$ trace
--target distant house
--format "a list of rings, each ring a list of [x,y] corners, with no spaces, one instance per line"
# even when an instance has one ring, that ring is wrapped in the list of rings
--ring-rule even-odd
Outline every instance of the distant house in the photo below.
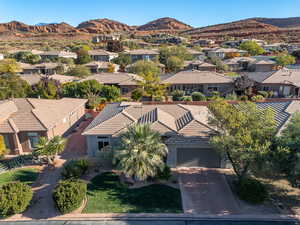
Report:
[[[44,63],[36,64],[30,65],[32,64],[25,64],[24,63],[20,64],[20,65],[23,72],[21,73],[26,74],[42,74],[49,75],[56,74],[58,71],[59,66],[60,68],[60,64],[56,63]],[[64,66],[63,69],[66,69]]]
[[[89,51],[88,52],[88,53],[92,59],[94,61],[98,61],[109,62],[113,59],[117,57],[119,55],[116,53],[111,52],[104,50],[91,50]]]
[[[243,56],[248,53],[247,52],[247,51],[237,49],[233,48],[213,48],[215,49],[211,49],[207,51],[207,56],[211,58],[216,57],[222,59],[226,58],[228,54],[240,54],[238,55]]]
[[[216,66],[212,64],[204,62],[205,61],[197,60],[193,60],[191,61],[184,61],[184,70],[190,70],[207,71],[216,71]]]
[[[270,44],[266,44],[261,47],[265,48],[263,49],[268,52],[281,51],[285,49],[285,44],[281,43],[274,43]]]
[[[241,71],[260,72],[265,72],[272,71],[275,69],[276,63],[275,61],[269,59],[250,57],[233,57],[235,58],[228,59],[224,61],[224,64],[228,65],[231,71],[235,71],[237,72]]]
[[[82,119],[85,113],[85,105],[87,101],[86,99],[65,98],[58,100],[23,98],[16,98],[16,99],[0,101],[0,134],[4,136],[6,148],[10,150],[9,154],[16,155],[24,154],[32,151],[36,147],[40,137],[44,136],[50,139],[57,135],[64,135],[74,127],[76,123]]]
[[[80,79],[79,77],[66,75],[54,74],[50,76],[47,77],[50,79],[55,80],[62,84],[76,81],[79,81]],[[45,77],[45,76],[46,75],[42,76]]]
[[[108,62],[100,61],[95,61],[91,62],[84,65],[90,69],[92,73],[107,72],[108,72],[110,64],[111,65],[115,66],[114,67],[114,71],[112,72],[116,72],[118,71],[120,66],[119,65]]]
[[[207,71],[202,71],[192,70],[190,71],[182,71],[171,76],[163,80],[162,82],[169,85],[168,89],[170,93],[175,90],[183,90],[186,94],[190,94],[194,92],[201,92],[206,95],[210,95],[214,92],[220,92],[221,96],[233,92],[233,78],[225,76],[221,74],[215,72]]]
[[[101,73],[93,75],[90,76],[80,81],[93,80],[95,80],[102,84],[107,85],[113,85],[120,88],[121,92],[122,95],[126,96],[130,96],[131,92],[139,86],[138,82],[143,80],[143,78],[135,74],[127,73],[115,72],[117,73]]]
[[[250,39],[246,39],[236,40],[223,42],[222,45],[225,46],[235,48],[240,46],[238,45],[240,45],[245,42],[247,41],[251,41],[255,42],[259,45],[261,46],[266,44],[266,41],[257,39],[253,39],[254,38]]]
[[[48,51],[38,54],[40,55],[42,59],[56,59],[61,57],[64,58],[71,58],[75,59],[77,58],[77,54],[73,52],[61,51]]]
[[[4,55],[0,53],[0,60],[3,60],[4,59]]]
[[[116,34],[101,34],[103,35],[98,35],[93,37],[92,40],[93,43],[97,43],[111,41],[116,41],[120,40],[120,35]]]
[[[245,76],[254,81],[255,81],[256,85],[255,85],[257,90],[268,91],[272,91],[274,92],[274,96],[281,97],[299,97],[300,95],[300,70],[296,69],[287,69],[285,68],[280,70],[268,72],[253,72],[245,73]]]
[[[196,50],[191,48],[187,48],[187,51],[192,55],[194,59],[199,60],[204,60],[205,56],[205,54],[203,52],[199,51]]]
[[[158,51],[156,50],[140,49],[136,49],[138,50],[133,50],[125,52],[125,54],[129,55],[131,57],[132,63],[137,62],[135,61],[143,60],[147,61],[151,60],[153,61],[157,59],[159,55]]]
[[[209,39],[200,39],[195,41],[194,40],[193,45],[198,45],[202,47],[208,47],[216,43],[214,42],[216,41]]]

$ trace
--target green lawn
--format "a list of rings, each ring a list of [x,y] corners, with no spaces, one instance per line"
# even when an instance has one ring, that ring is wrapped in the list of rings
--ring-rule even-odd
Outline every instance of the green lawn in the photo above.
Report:
[[[82,213],[156,213],[181,213],[182,211],[180,191],[169,186],[156,184],[136,189],[129,189],[124,185],[119,182],[119,178],[116,174],[110,173],[104,173],[104,174],[94,177],[88,187],[88,202],[86,207]]]
[[[19,181],[24,182],[30,185],[37,179],[39,172],[39,170],[35,168],[20,168],[22,169],[17,169],[0,174],[0,185],[2,185],[9,182],[15,181]]]

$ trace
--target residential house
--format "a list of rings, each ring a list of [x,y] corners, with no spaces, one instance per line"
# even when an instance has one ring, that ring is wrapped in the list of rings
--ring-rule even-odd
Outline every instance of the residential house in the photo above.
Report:
[[[4,59],[4,55],[0,53],[0,60],[3,60]]]
[[[237,72],[242,71],[261,72],[273,71],[275,69],[276,63],[275,61],[268,59],[263,59],[252,57],[233,57],[235,58],[231,58],[224,61],[224,64],[228,65],[231,71],[235,71]]]
[[[212,64],[199,60],[193,60],[191,61],[184,61],[184,70],[190,70],[207,71],[216,71],[216,66]]]
[[[87,101],[86,99],[65,98],[58,100],[23,98],[17,98],[8,100],[0,101],[0,135],[4,136],[6,147],[10,150],[9,154],[16,155],[24,154],[32,151],[36,146],[40,137],[44,136],[50,139],[57,135],[61,136],[67,133],[71,129],[82,119],[85,114],[85,105]]]
[[[27,64],[24,63],[20,64],[20,65],[23,72],[21,73],[26,74],[40,74],[49,75],[56,74],[61,66],[63,64],[55,63],[49,63],[31,64]],[[62,68],[64,70],[66,69],[64,65]]]
[[[89,76],[81,81],[91,80],[95,80],[102,84],[107,85],[113,85],[120,88],[121,92],[122,95],[126,96],[130,96],[132,91],[138,87],[139,87],[139,81],[142,81],[142,77],[139,76],[135,74],[119,72],[115,72],[117,73],[101,73]]]
[[[113,65],[114,71],[112,72],[116,72],[118,71],[120,66],[119,65],[108,62],[100,61],[95,61],[91,62],[84,65],[90,69],[92,73],[107,72],[108,72],[108,71],[111,65],[112,67]]]
[[[275,70],[276,68],[277,63],[275,61],[271,60],[256,60],[256,61],[251,63],[249,66],[248,70],[250,71],[257,72],[266,72]]]
[[[25,81],[31,86],[35,85],[41,80],[42,76],[39,74],[21,74],[19,75],[21,79]]]
[[[204,60],[205,58],[205,54],[203,52],[199,51],[196,50],[191,48],[187,48],[187,51],[192,55],[194,59],[199,60]]]
[[[119,54],[111,52],[104,50],[99,49],[97,50],[92,50],[88,51],[88,53],[92,59],[94,61],[98,61],[109,62],[113,59],[119,56],[117,55]]]
[[[159,54],[157,50],[143,49],[136,49],[138,50],[133,50],[125,52],[125,54],[129,55],[131,58],[132,63],[137,62],[135,61],[143,60],[147,61],[151,60],[154,61],[158,59]]]
[[[255,86],[257,90],[268,91],[272,91],[274,92],[274,96],[279,97],[299,97],[300,95],[300,90],[299,92],[300,84],[300,70],[298,69],[287,69],[285,68],[280,70],[267,72],[253,72],[245,73],[244,75],[255,82],[257,84]]]
[[[47,59],[52,60],[50,59],[65,58],[71,58],[75,59],[77,58],[77,54],[73,52],[61,51],[45,51],[45,52],[38,54],[40,55],[42,59]]]
[[[198,45],[202,47],[207,47],[211,46],[215,44],[215,41],[210,39],[200,39],[195,41],[194,40],[193,45]]]
[[[177,90],[183,90],[186,94],[190,94],[194,92],[201,92],[206,95],[210,95],[214,92],[219,92],[223,95],[233,92],[233,78],[222,75],[222,74],[210,71],[202,71],[192,70],[190,71],[182,71],[170,76],[162,81],[164,83],[169,85],[168,90],[170,92]]]
[[[58,81],[58,82],[62,84],[72,82],[80,81],[80,78],[75,76],[63,75],[58,74],[54,74],[50,76],[46,75],[42,76],[44,77],[48,76],[49,79]]]
[[[268,43],[265,42],[267,41],[257,39],[253,39],[254,38],[250,39],[243,39],[239,40],[227,41],[221,44],[224,46],[235,48],[238,47],[243,43],[247,41],[253,41],[257,43],[258,45],[262,46]]]
[[[194,167],[223,168],[227,166],[226,159],[216,152],[216,150],[210,144],[209,139],[218,132],[208,122],[210,114],[206,106],[182,104],[149,104],[126,102],[108,104],[103,110],[84,131],[83,134],[86,138],[87,142],[87,152],[89,157],[97,157],[103,151],[110,149],[103,147],[110,146],[113,148],[120,146],[120,135],[127,130],[128,127],[137,124],[148,124],[154,130],[159,132],[168,149],[168,153],[165,162],[171,167]],[[289,121],[293,113],[300,111],[300,101],[285,101],[283,102],[278,102],[256,103],[259,109],[272,108],[274,112],[277,131],[278,135]]]
[[[243,56],[247,54],[247,51],[242,50],[233,48],[212,48],[214,49],[209,49],[207,52],[207,56],[211,58],[216,57],[222,59],[226,58],[229,54],[237,54],[239,56]]]
[[[93,43],[97,43],[111,41],[116,41],[120,40],[120,35],[118,34],[101,34],[103,35],[98,35],[93,37],[92,40]]]

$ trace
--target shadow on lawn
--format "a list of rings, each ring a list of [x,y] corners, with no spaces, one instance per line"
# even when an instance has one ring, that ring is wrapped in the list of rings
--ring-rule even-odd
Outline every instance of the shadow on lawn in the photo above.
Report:
[[[130,205],[134,207],[129,212],[133,213],[142,212],[153,212],[169,212],[178,213],[182,212],[180,191],[171,187],[165,185],[155,184],[140,188],[133,189],[129,189],[125,184],[120,183],[119,178],[116,174],[110,173],[104,173],[104,174],[97,176],[93,179],[88,187],[88,195],[93,196],[93,192],[98,191],[105,191],[108,195],[110,200],[114,200],[119,202],[123,205]]]

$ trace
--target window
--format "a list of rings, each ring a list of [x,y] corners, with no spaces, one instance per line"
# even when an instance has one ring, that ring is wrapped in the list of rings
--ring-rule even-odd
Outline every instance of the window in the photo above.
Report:
[[[218,91],[218,87],[216,86],[210,86],[207,88],[209,92],[211,92]]]
[[[39,137],[38,133],[34,132],[30,132],[28,133],[29,143],[29,147],[32,149],[36,148],[37,145],[39,141]]]
[[[121,90],[122,93],[125,94],[129,92],[129,89],[128,88],[122,87]]]
[[[97,137],[98,141],[98,150],[101,151],[104,147],[109,145],[109,138],[107,137],[99,136]]]
[[[269,91],[270,88],[267,86],[263,86],[263,91]]]
[[[4,136],[4,140],[5,146],[7,149],[11,149],[9,138],[9,136],[7,135],[2,135]]]

